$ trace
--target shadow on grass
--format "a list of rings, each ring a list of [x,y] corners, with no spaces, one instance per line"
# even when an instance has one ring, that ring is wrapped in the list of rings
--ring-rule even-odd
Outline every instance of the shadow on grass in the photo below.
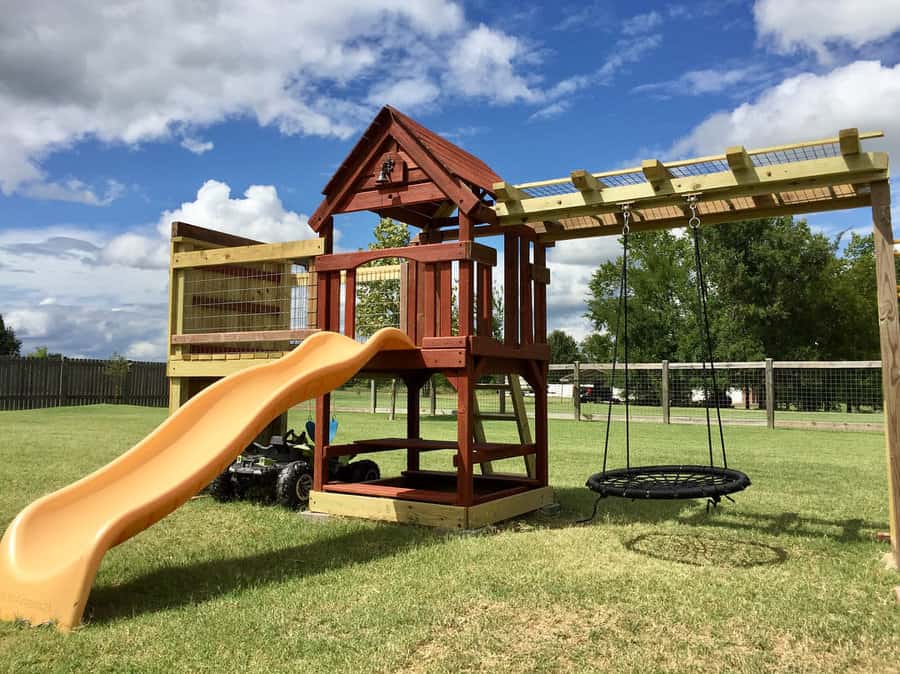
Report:
[[[647,533],[623,542],[624,547],[633,552],[661,560],[702,567],[717,567],[746,568],[775,565],[785,562],[788,556],[783,548],[763,543],[701,533],[690,534],[678,533]]]
[[[876,532],[887,528],[887,523],[868,521],[860,518],[830,519],[801,515],[795,512],[769,513],[751,512],[741,509],[739,496],[737,505],[724,501],[718,507],[707,510],[702,499],[688,501],[668,500],[659,501],[607,498],[600,501],[598,513],[601,522],[617,524],[636,523],[649,523],[669,521],[685,525],[719,527],[736,531],[776,536],[789,536],[813,538],[824,538],[843,543],[868,543],[873,541]],[[595,494],[586,488],[555,487],[558,502],[563,506],[560,516],[546,519],[548,528],[573,527],[579,520],[589,517],[596,500]]]
[[[196,604],[233,592],[280,582],[291,579],[311,576],[331,570],[393,556],[411,547],[430,544],[444,540],[440,532],[417,526],[378,526],[335,536],[327,536],[306,544],[244,556],[210,560],[189,564],[161,568],[118,585],[97,587],[91,594],[86,613],[86,622],[105,624],[120,618]]]

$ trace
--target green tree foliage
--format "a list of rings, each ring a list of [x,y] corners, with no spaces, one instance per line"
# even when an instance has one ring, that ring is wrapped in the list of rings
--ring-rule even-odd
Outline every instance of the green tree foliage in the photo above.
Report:
[[[612,361],[612,357],[613,343],[611,335],[607,333],[602,334],[598,333],[592,333],[584,338],[580,344],[579,349],[585,362],[599,363]]]
[[[113,353],[108,361],[104,370],[105,375],[113,380],[115,389],[115,397],[120,399],[130,368],[130,361],[123,356],[117,353]]]
[[[368,337],[382,327],[400,326],[400,279],[389,279],[360,283],[357,287],[357,322],[356,331],[359,336]],[[411,240],[407,225],[383,217],[373,231],[375,241],[368,246],[370,250],[407,246]],[[375,267],[397,264],[401,261],[396,258],[383,258],[369,264]]]
[[[629,241],[629,268],[628,272],[630,359],[635,361],[677,360],[684,347],[687,332],[686,325],[693,318],[687,313],[692,307],[687,263],[691,254],[689,240],[684,237],[678,237],[667,231],[631,234]],[[598,334],[594,342],[595,347],[601,347],[600,334],[615,335],[619,302],[619,292],[622,257],[602,264],[594,273],[589,284],[588,306],[586,314]],[[602,360],[612,360],[612,342],[609,338],[606,354]]]
[[[21,341],[16,337],[15,333],[11,327],[6,326],[0,314],[0,356],[19,356],[21,349]]]
[[[571,363],[580,359],[578,345],[575,339],[567,333],[561,330],[554,330],[548,336],[548,343],[550,347],[552,363]]]
[[[48,347],[44,346],[38,346],[31,352],[27,354],[27,358],[42,359],[47,359],[49,356]]]

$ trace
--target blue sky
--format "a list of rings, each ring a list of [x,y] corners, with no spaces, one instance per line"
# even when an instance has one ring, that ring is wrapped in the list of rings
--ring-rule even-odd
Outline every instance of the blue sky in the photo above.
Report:
[[[140,360],[165,356],[166,224],[174,218],[271,241],[309,237],[306,217],[317,207],[322,187],[381,104],[390,103],[481,157],[510,183],[562,176],[579,167],[599,172],[655,157],[665,160],[723,151],[730,144],[756,146],[835,135],[840,128],[883,129],[889,136],[867,147],[900,151],[900,0],[717,0],[686,2],[575,2],[539,3],[432,0],[225,3],[33,2],[8,4],[0,30],[0,281],[0,312],[23,339],[26,351],[42,344],[71,355],[106,356],[115,351]],[[552,252],[551,325],[584,335],[583,302],[590,271],[615,252],[615,240],[563,244]],[[865,210],[810,216],[811,225],[828,233],[869,226]],[[359,216],[338,220],[340,248],[354,249],[370,242],[371,220]]]

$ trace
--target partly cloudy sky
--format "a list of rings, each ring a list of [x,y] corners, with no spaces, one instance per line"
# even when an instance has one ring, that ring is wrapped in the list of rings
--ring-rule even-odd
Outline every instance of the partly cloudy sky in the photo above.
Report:
[[[687,2],[594,1],[545,3],[427,0],[199,2],[6,1],[0,31],[0,312],[30,350],[41,344],[70,355],[106,356],[115,351],[137,359],[164,358],[168,224],[174,219],[270,241],[310,237],[306,218],[318,205],[321,189],[381,104],[390,103],[475,153],[511,183],[564,176],[574,169],[604,170],[650,156],[668,159],[719,152],[732,143],[756,146],[834,135],[843,126],[885,130],[887,138],[869,146],[900,153],[900,0],[694,0]],[[617,252],[613,239],[561,244],[551,252],[551,325],[584,336],[584,299],[591,270]],[[337,220],[343,248],[365,247],[371,236],[371,217]],[[829,233],[869,223],[865,210],[811,216],[813,225]]]

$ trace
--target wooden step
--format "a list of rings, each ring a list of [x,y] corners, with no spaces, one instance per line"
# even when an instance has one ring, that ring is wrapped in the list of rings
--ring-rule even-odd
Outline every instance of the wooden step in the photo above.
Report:
[[[480,413],[475,415],[476,419],[491,421],[517,421],[517,418],[515,414],[507,413]]]

